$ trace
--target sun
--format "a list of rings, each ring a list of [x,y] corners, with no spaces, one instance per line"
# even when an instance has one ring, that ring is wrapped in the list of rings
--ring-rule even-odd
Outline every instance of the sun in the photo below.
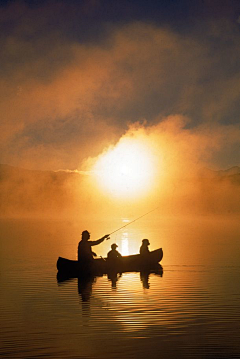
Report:
[[[98,184],[103,190],[109,192],[116,197],[133,197],[145,194],[150,190],[153,184],[156,171],[156,164],[154,155],[150,145],[140,140],[132,138],[122,138],[115,147],[110,149],[99,157],[94,166],[93,171]]]

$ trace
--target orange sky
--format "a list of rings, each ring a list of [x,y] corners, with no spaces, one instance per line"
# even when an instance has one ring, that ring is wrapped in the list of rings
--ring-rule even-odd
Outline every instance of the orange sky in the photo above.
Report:
[[[115,145],[129,130],[133,124],[140,123],[144,132],[158,144],[160,155],[164,154],[168,159],[168,166],[182,162],[174,171],[187,168],[188,164],[219,169],[239,165],[240,156],[239,137],[240,50],[239,45],[240,36],[238,18],[233,21],[228,12],[220,9],[216,18],[202,17],[191,31],[185,33],[179,24],[174,27],[171,22],[166,27],[167,15],[165,23],[142,18],[119,22],[99,20],[99,38],[95,33],[84,39],[82,29],[89,33],[93,20],[86,20],[100,5],[93,2],[88,6],[76,8],[82,28],[74,32],[70,24],[76,24],[73,7],[62,1],[61,5],[54,2],[46,2],[43,6],[32,7],[16,2],[5,6],[1,13],[0,22],[3,30],[0,44],[2,49],[0,91],[1,135],[1,157],[0,162],[29,169],[57,170],[62,169],[81,169],[87,158],[98,156],[111,145]],[[69,15],[63,23],[64,12]]]

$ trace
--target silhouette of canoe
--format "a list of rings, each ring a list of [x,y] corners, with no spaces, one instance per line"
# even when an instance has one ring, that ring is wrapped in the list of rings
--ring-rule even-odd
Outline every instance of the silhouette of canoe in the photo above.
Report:
[[[149,252],[149,255],[144,257],[139,254],[124,256],[119,260],[113,263],[103,258],[94,259],[91,267],[86,267],[80,262],[76,260],[70,260],[65,258],[59,257],[57,263],[58,275],[69,277],[77,277],[90,274],[97,275],[101,275],[106,274],[112,271],[121,272],[137,271],[148,270],[154,270],[160,266],[159,263],[163,257],[163,253],[162,248]]]

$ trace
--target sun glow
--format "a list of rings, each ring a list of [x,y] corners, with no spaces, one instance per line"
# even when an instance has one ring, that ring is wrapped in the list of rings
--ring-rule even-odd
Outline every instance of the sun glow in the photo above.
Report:
[[[129,241],[128,232],[124,232],[122,233],[121,242],[121,253],[123,256],[128,255],[129,255]]]
[[[150,190],[155,178],[156,172],[156,163],[154,155],[149,144],[140,140],[131,138],[123,138],[118,144],[99,157],[94,166],[93,170],[96,176],[98,184],[106,191],[117,197],[122,197],[126,196],[129,197],[140,196],[141,194],[145,194]]]

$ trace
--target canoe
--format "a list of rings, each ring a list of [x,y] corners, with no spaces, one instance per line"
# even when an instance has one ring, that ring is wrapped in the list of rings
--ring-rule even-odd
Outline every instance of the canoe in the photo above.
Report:
[[[101,275],[106,274],[113,271],[118,272],[140,271],[145,270],[157,269],[158,266],[163,257],[162,247],[149,253],[149,255],[143,257],[139,254],[124,256],[119,260],[114,262],[110,261],[105,258],[100,258],[94,259],[91,265],[86,268],[82,263],[76,260],[70,260],[65,258],[59,257],[57,261],[58,276],[62,276],[71,278],[76,277],[92,274],[93,275]]]

